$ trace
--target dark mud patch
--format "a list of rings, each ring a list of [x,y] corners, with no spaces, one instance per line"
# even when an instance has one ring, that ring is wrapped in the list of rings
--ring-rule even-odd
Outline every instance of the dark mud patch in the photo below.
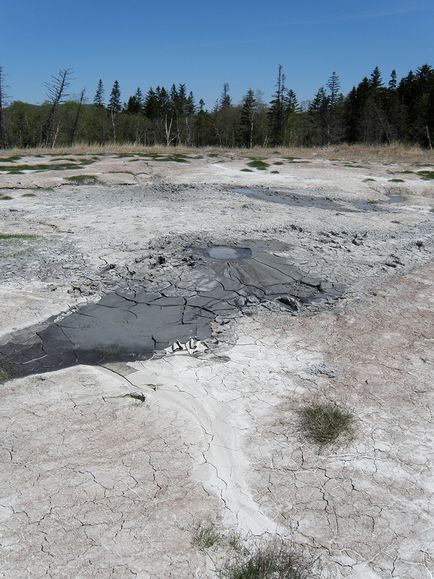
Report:
[[[238,187],[234,187],[231,191],[253,199],[295,207],[311,208],[339,212],[352,212],[361,211],[365,212],[380,211],[386,211],[380,206],[371,204],[364,201],[356,201],[349,206],[339,202],[329,197],[321,197],[282,192],[260,188]]]
[[[343,287],[306,273],[290,263],[287,258],[253,248],[239,247],[211,246],[205,249],[197,249],[195,254],[201,256],[197,266],[186,272],[177,283],[172,283],[159,292],[135,291],[109,293],[97,303],[85,305],[59,319],[52,318],[41,328],[30,328],[16,340],[12,339],[0,348],[0,364],[13,365],[17,376],[56,370],[78,364],[102,365],[106,363],[149,358],[155,351],[166,347],[177,340],[185,342],[192,337],[205,340],[212,335],[211,323],[217,318],[229,318],[253,304],[271,302],[283,297],[293,300],[301,307],[331,302],[342,295]]]

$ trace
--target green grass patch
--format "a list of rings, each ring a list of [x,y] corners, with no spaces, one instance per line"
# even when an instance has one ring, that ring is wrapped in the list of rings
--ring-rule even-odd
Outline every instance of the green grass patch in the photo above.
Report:
[[[36,197],[36,194],[34,193],[25,193],[20,196],[22,197]]]
[[[251,160],[246,164],[250,167],[254,168],[258,170],[266,170],[269,166],[269,164],[262,159],[260,158],[251,158]]]
[[[242,168],[241,171],[244,172],[255,172],[251,169],[247,168]]]
[[[374,182],[377,180],[373,178],[366,178],[362,180],[364,181],[363,182]]]
[[[272,172],[271,170],[271,174],[277,174],[281,173],[277,170],[273,170]]]
[[[208,549],[219,544],[222,540],[222,536],[216,529],[213,525],[209,524],[205,525],[203,524],[199,524],[194,531],[192,539],[192,545],[196,547],[201,550]]]
[[[0,232],[0,240],[17,239],[34,239],[37,237],[36,236],[32,234],[18,233],[4,233]]]
[[[273,165],[284,165],[284,162],[282,161],[277,161],[273,162]]]
[[[434,178],[434,171],[424,170],[426,171],[418,171],[417,174],[421,176],[423,179],[428,180],[433,180]]]
[[[311,565],[304,561],[287,546],[277,544],[260,548],[237,561],[233,563],[223,572],[223,576],[229,579],[314,579],[310,569]]]
[[[0,165],[0,172],[5,172],[8,174],[24,174],[29,171],[34,172],[58,171],[62,170],[75,169],[80,167],[81,165],[77,164],[67,163],[60,163],[58,164],[44,164],[22,165]]]
[[[328,404],[313,404],[305,408],[300,412],[301,418],[301,427],[306,437],[322,445],[332,443],[342,436],[351,434],[352,428],[353,418],[352,414],[330,403]]]
[[[5,382],[9,380],[13,379],[19,376],[19,372],[17,367],[14,363],[6,362],[0,362],[0,382]]]
[[[66,180],[72,184],[81,185],[95,185],[101,183],[97,176],[93,175],[76,175],[74,176],[66,177]]]
[[[14,198],[8,195],[0,195],[0,200],[11,200]]]
[[[403,183],[406,182],[402,179],[398,178],[393,178],[388,180],[390,182],[399,183]]]
[[[15,155],[15,156],[4,157],[0,157],[0,163],[5,163],[14,162],[19,160],[23,157],[19,155]]]

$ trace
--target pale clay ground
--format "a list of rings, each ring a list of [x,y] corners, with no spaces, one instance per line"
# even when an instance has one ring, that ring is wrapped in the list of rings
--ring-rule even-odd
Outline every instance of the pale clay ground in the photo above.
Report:
[[[157,252],[171,255],[166,270],[149,274],[170,277],[175,251],[190,239],[241,242],[247,239],[276,239],[290,244],[294,263],[347,284],[348,294],[337,306],[312,315],[294,316],[261,308],[216,330],[219,342],[210,353],[199,356],[169,355],[110,369],[85,366],[14,380],[2,385],[1,424],[0,577],[65,577],[214,578],[230,554],[226,545],[202,551],[191,544],[196,525],[211,521],[222,532],[240,532],[247,543],[258,537],[278,535],[301,547],[315,559],[320,577],[366,579],[382,578],[421,579],[432,577],[432,397],[434,345],[433,183],[401,172],[409,166],[366,163],[360,168],[321,160],[275,167],[281,172],[240,172],[246,161],[216,158],[191,160],[188,164],[147,162],[107,157],[78,171],[0,175],[0,192],[14,198],[0,201],[1,232],[36,233],[37,240],[13,241],[1,252],[0,339],[85,301],[94,299],[125,277],[137,258],[148,260],[149,242],[156,241]],[[322,449],[304,438],[298,427],[298,410],[311,401],[333,401],[350,409],[356,417],[354,438]],[[387,193],[406,197],[389,212],[342,212],[266,202],[229,191],[231,186],[262,186],[318,198],[331,197],[343,205],[369,200],[385,201]],[[64,174],[95,174],[107,185],[75,186],[62,184]],[[335,378],[313,371],[323,362],[337,369]],[[145,404],[123,396],[134,391],[146,393]],[[391,254],[399,257],[403,264],[384,266]],[[361,247],[350,241],[365,232],[369,234]],[[339,231],[338,240],[330,242],[324,232]],[[35,198],[21,195],[37,185]],[[103,271],[106,263],[117,264],[112,273]],[[389,182],[394,177],[404,178],[404,183]]]

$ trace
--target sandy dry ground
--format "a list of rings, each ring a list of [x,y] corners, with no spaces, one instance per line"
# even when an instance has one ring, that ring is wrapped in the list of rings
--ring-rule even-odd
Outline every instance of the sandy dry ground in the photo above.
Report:
[[[0,176],[0,205],[1,233],[34,234],[33,238],[0,239],[0,344],[26,337],[26,328],[117,288],[164,287],[187,270],[190,248],[222,243],[248,246],[252,241],[274,247],[304,271],[346,285],[344,298],[324,309],[303,309],[296,315],[275,304],[251,307],[246,314],[214,323],[214,339],[209,352],[194,357],[185,353],[158,355],[151,360],[103,367],[77,366],[56,372],[12,380],[1,385],[0,568],[1,577],[217,577],[236,553],[225,540],[205,550],[193,545],[197,525],[212,525],[222,536],[237,533],[246,546],[277,536],[301,548],[314,562],[315,576],[326,578],[375,578],[428,579],[433,573],[432,492],[432,394],[434,351],[434,211],[434,186],[417,174],[423,167],[408,164],[354,163],[320,160],[301,163],[273,157],[266,171],[245,172],[246,160],[223,157],[192,158],[185,163],[105,156],[81,169]],[[299,411],[310,402],[333,402],[354,413],[354,436],[323,448],[306,439],[300,428]],[[69,185],[64,177],[78,174],[97,175],[98,185]],[[31,156],[18,162],[42,163]],[[144,403],[129,394],[145,394]]]

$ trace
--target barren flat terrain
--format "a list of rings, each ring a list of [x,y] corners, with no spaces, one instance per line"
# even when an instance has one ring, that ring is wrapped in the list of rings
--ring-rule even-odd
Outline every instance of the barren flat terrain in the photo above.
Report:
[[[370,154],[353,157],[330,151],[296,157],[284,151],[257,153],[199,150],[179,152],[172,150],[18,155],[0,158],[0,376],[1,380],[0,577],[195,578],[235,577],[234,570],[263,549],[295,552],[304,571],[285,577],[429,579],[433,575],[432,474],[432,399],[434,348],[434,159]],[[306,426],[306,408],[338,408],[352,423],[338,436],[319,441]]]

